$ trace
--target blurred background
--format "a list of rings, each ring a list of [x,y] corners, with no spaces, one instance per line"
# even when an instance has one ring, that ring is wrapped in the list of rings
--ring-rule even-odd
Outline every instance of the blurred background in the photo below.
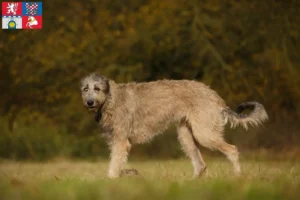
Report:
[[[267,1],[253,0],[226,0],[103,0],[67,1],[54,0],[43,2],[43,30],[0,30],[0,158],[22,160],[45,160],[59,158],[88,159],[107,158],[108,149],[93,116],[82,105],[79,87],[80,78],[92,72],[96,72],[118,82],[141,81],[148,81],[160,79],[194,79],[205,83],[218,92],[232,109],[241,103],[247,101],[259,101],[266,107],[270,120],[259,128],[252,128],[248,131],[238,128],[234,130],[228,129],[225,134],[225,140],[238,146],[241,152],[261,154],[263,151],[275,158],[284,157],[294,159],[300,159],[300,88],[300,1],[271,0]],[[152,143],[132,148],[132,157],[147,158],[180,158],[183,154],[178,143],[174,127],[170,127],[166,134],[156,137]]]

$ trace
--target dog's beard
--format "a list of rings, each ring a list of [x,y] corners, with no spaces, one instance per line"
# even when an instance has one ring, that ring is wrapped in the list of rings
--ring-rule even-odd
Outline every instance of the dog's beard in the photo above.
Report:
[[[87,107],[88,111],[96,113],[95,114],[95,120],[96,122],[100,122],[102,116],[101,111],[101,107]]]
[[[88,110],[88,111],[96,113],[95,114],[95,120],[96,122],[100,122],[100,121],[102,117],[102,108],[105,102],[104,102],[101,104],[97,103],[96,106],[90,107],[86,105],[85,105]]]
[[[87,107],[90,112],[97,112],[99,108],[95,107]]]

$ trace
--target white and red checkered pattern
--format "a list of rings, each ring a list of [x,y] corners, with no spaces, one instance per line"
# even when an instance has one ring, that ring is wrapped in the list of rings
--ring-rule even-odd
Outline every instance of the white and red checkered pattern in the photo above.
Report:
[[[27,14],[35,15],[37,12],[38,8],[38,4],[36,3],[27,3],[25,4],[26,6],[26,10]]]

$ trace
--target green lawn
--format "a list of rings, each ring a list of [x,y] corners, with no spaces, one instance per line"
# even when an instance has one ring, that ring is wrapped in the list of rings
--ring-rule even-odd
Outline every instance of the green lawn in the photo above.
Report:
[[[268,161],[257,161],[245,160],[241,162],[243,171],[242,176],[240,178],[233,176],[231,166],[225,158],[214,158],[207,161],[208,168],[205,174],[200,178],[196,180],[192,180],[192,167],[188,159],[164,161],[139,161],[129,162],[127,168],[135,168],[139,170],[141,176],[129,176],[114,180],[110,180],[106,178],[106,174],[108,162],[106,161],[89,162],[77,161],[60,161],[45,163],[37,163],[15,162],[4,161],[0,162],[0,200],[27,199],[47,199],[51,200],[68,199],[120,199],[124,200],[129,199],[202,199],[264,199],[300,199],[300,162]]]

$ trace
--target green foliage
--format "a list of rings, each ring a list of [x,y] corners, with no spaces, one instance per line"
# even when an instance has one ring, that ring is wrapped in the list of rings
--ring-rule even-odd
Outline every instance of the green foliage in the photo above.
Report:
[[[7,130],[2,130],[0,140],[0,156],[5,158],[18,159],[32,159],[39,160],[48,159],[58,155],[65,150],[68,142],[65,136],[66,134],[54,126],[45,126],[45,124],[39,123],[32,125],[28,126],[22,121],[18,123],[18,128],[12,133]]]
[[[35,124],[29,123],[25,121],[19,120],[13,132],[10,132],[6,127],[5,120],[1,120],[2,127],[4,127],[1,133],[0,142],[0,157],[8,159],[21,160],[25,159],[42,161],[43,160],[54,159],[58,157],[87,158],[95,158],[99,156],[108,156],[108,149],[106,148],[105,141],[96,136],[92,135],[84,137],[80,136],[76,137],[75,135],[69,134],[62,127],[64,126],[53,126],[49,120],[42,119],[41,118],[37,119]]]

